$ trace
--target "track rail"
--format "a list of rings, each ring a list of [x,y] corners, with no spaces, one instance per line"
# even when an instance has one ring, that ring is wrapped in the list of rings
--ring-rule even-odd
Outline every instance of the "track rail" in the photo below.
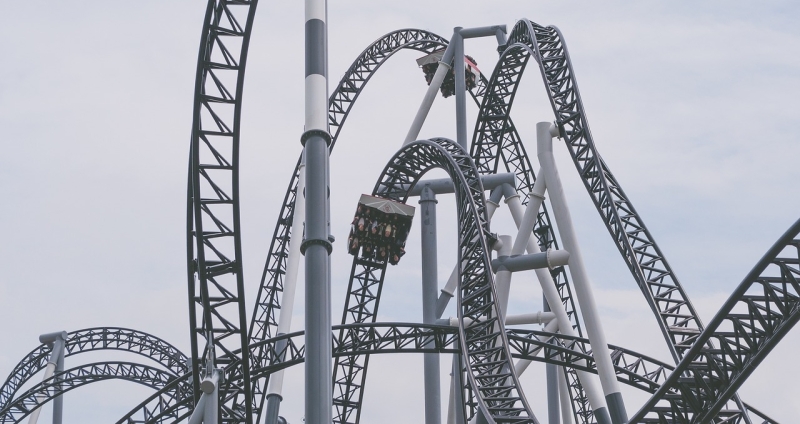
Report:
[[[530,57],[534,58],[538,65],[553,109],[558,127],[587,190],[628,267],[656,317],[674,360],[678,362],[695,341],[703,328],[700,319],[649,231],[596,149],[588,124],[574,73],[563,37],[556,27],[544,27],[524,19],[519,21],[509,35],[507,45],[495,70],[494,83],[489,86],[486,97],[489,112],[479,120],[474,153],[477,157],[493,158],[503,151],[496,139],[504,137],[509,138],[509,146],[516,142],[504,133],[504,128],[509,127],[508,119],[519,82]],[[585,398],[574,394],[575,409],[584,423],[589,422],[591,410]],[[749,423],[749,418],[740,412],[744,409],[738,396],[734,396],[735,404],[727,409],[739,411],[742,419]],[[571,380],[573,386],[578,380]]]
[[[333,327],[334,337],[333,355],[337,358],[360,354],[419,353],[432,352],[441,353],[461,353],[458,331],[456,327],[406,323],[368,323],[339,325]],[[575,367],[593,373],[597,373],[588,339],[530,330],[506,329],[512,358],[554,364],[568,368]],[[179,377],[121,419],[117,423],[166,423],[179,422],[190,414],[191,404],[189,374]],[[616,373],[620,382],[653,394],[674,368],[673,366],[627,349],[610,345]],[[263,340],[250,347],[252,351],[259,349],[265,353],[252,368],[252,377],[262,378],[280,370],[301,364],[304,360],[304,332],[300,331]]]
[[[385,61],[401,50],[413,50],[428,54],[446,45],[448,41],[431,32],[415,29],[402,29],[385,35],[367,47],[351,65],[341,79],[329,100],[329,129],[332,139],[330,146],[331,152],[337,141],[345,122],[357,99],[369,80]],[[299,158],[286,193],[273,236],[252,317],[249,339],[251,344],[274,336],[277,329],[277,312],[280,308],[280,297],[283,291],[284,276],[287,264],[298,182],[300,162]],[[261,418],[268,380],[255,378],[252,382],[253,408],[258,415],[257,422],[261,422]],[[352,311],[357,317],[341,322],[370,322],[372,317],[366,304],[363,304],[362,312]],[[363,273],[365,287],[373,286],[375,282],[370,273]],[[258,361],[263,352],[257,350],[253,352],[254,361]],[[338,369],[341,367],[337,361],[333,368]]]
[[[194,400],[199,399],[200,368],[222,367],[226,376],[220,388],[221,423],[252,423],[252,411],[248,353],[247,322],[244,298],[239,203],[239,146],[242,97],[247,54],[257,0],[209,0],[203,26],[197,67],[191,139],[187,220],[187,259],[192,357],[201,359],[192,363]]]
[[[459,319],[474,324],[459,327],[461,347],[465,359],[466,382],[476,394],[476,404],[468,403],[467,417],[473,417],[479,408],[487,418],[499,423],[533,423],[537,422],[520,388],[519,382],[514,372],[504,326],[499,314],[487,241],[492,238],[486,213],[484,193],[479,174],[470,156],[458,144],[446,139],[413,142],[400,149],[388,163],[373,191],[374,195],[401,202],[406,202],[409,191],[424,173],[433,168],[439,168],[448,173],[454,184],[458,220],[459,308]]]
[[[701,423],[709,422],[714,416],[727,417],[734,412],[720,411],[728,400],[783,337],[800,319],[800,220],[798,220],[773,246],[750,272],[698,338],[693,348],[689,350],[670,377],[632,419],[631,423],[648,422]]]
[[[9,403],[0,413],[0,423],[18,423],[37,408],[49,401],[69,391],[87,384],[106,380],[117,379],[135,382],[158,390],[168,385],[176,379],[175,375],[157,368],[129,362],[107,362],[84,365],[63,371],[38,384]]]
[[[138,354],[148,358],[163,366],[168,372],[177,376],[186,372],[188,360],[185,355],[172,345],[158,337],[131,329],[111,327],[97,327],[70,332],[65,342],[65,358],[82,353],[100,350],[118,350]],[[0,389],[0,409],[1,411],[17,392],[33,375],[44,369],[51,355],[52,347],[46,344],[42,344],[33,350],[16,365]]]

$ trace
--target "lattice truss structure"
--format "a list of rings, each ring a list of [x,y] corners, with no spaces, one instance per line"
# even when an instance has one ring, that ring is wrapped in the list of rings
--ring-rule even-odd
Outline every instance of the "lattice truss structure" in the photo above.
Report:
[[[506,328],[499,310],[490,250],[494,241],[481,176],[511,172],[524,206],[537,178],[510,114],[520,80],[531,59],[541,74],[554,112],[554,121],[589,194],[662,331],[673,362],[668,364],[621,347],[609,346],[617,381],[653,395],[643,408],[631,417],[630,423],[775,422],[740,400],[735,392],[800,317],[800,221],[794,224],[753,268],[708,326],[704,327],[685,292],[638,213],[599,154],[589,127],[564,39],[558,29],[522,19],[509,32],[489,80],[482,76],[469,93],[480,108],[470,151],[447,139],[421,140],[404,146],[391,158],[374,187],[372,195],[404,203],[413,187],[429,169],[443,169],[453,182],[457,207],[459,263],[457,304],[460,326],[376,322],[387,265],[385,261],[354,257],[341,324],[333,327],[333,402],[335,423],[359,423],[363,404],[370,354],[447,353],[460,355],[462,412],[468,421],[482,412],[490,422],[538,423],[520,385],[514,361],[536,361],[562,367],[576,423],[593,423],[594,415],[577,373],[598,373],[593,350],[582,329],[565,266],[550,271],[575,335]],[[169,423],[187,420],[198,401],[203,374],[214,367],[223,371],[219,393],[222,423],[264,423],[265,398],[271,375],[304,361],[303,333],[277,334],[291,239],[302,235],[292,233],[301,167],[299,159],[283,201],[252,314],[244,310],[238,180],[241,105],[248,48],[257,1],[209,0],[197,66],[187,204],[187,266],[192,344],[189,356],[163,340],[142,332],[121,328],[92,328],[68,333],[63,346],[65,357],[102,350],[126,351],[140,355],[142,362],[95,362],[60,371],[34,385],[33,378],[48,366],[54,346],[51,342],[40,345],[19,362],[0,389],[0,423],[20,422],[38,407],[75,388],[98,381],[120,378],[150,387],[155,391],[120,419],[119,423]],[[396,52],[409,49],[428,55],[447,46],[449,40],[427,31],[408,29],[389,33],[367,47],[352,64],[329,98],[329,120],[332,150],[354,104],[372,76]],[[533,234],[542,251],[559,248],[547,206],[537,211]]]

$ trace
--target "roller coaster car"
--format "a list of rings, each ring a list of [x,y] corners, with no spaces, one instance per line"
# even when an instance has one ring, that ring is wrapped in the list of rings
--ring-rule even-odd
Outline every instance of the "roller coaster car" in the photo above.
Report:
[[[429,86],[432,81],[433,77],[444,54],[444,49],[441,49],[416,60],[418,64],[422,69]],[[470,55],[465,55],[465,79],[467,91],[475,88],[480,76],[480,71],[477,66],[476,62]],[[441,85],[440,90],[443,96],[447,98],[455,93],[455,74],[453,68],[453,64],[451,61],[450,67]]]
[[[351,229],[348,239],[348,251],[351,255],[382,262],[388,262],[395,266],[405,253],[404,247],[413,219],[415,207],[387,199],[366,195],[362,195],[359,201],[355,215],[351,225]]]

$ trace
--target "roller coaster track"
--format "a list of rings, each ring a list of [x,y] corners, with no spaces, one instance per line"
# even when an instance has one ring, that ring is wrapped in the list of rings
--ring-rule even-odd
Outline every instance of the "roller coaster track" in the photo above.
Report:
[[[352,64],[341,79],[329,100],[329,129],[332,139],[330,146],[332,152],[347,118],[361,92],[378,68],[397,52],[406,49],[418,51],[428,54],[446,45],[448,41],[437,35],[426,31],[414,29],[402,29],[385,35],[366,48]],[[280,296],[283,291],[284,278],[288,256],[300,168],[299,158],[291,178],[277,222],[264,270],[250,326],[250,344],[275,336],[277,326],[276,311],[280,309]],[[259,414],[255,422],[261,422],[267,379],[252,379],[253,409]],[[375,315],[369,313],[367,302],[362,299],[360,311],[352,311],[353,320],[349,321],[343,318],[342,324],[353,322],[369,322]],[[362,275],[366,288],[378,283],[366,273]],[[253,354],[256,362],[260,358],[263,352],[256,350]],[[369,293],[367,288],[362,294]],[[340,367],[337,361],[336,370]]]
[[[332,137],[331,150],[334,145],[354,103],[370,78],[385,61],[395,53],[403,49],[412,49],[425,53],[429,53],[447,45],[447,41],[441,37],[426,31],[411,29],[406,29],[392,32],[382,37],[363,51],[344,75],[330,99],[329,124]],[[280,295],[282,291],[291,233],[299,172],[299,161],[292,176],[276,226],[250,326],[250,344],[273,336],[277,324],[275,315],[280,306]],[[382,277],[374,278],[375,270],[364,270],[355,276],[361,283],[356,290],[349,288],[346,309],[342,323],[359,323],[374,321],[377,311],[378,298],[373,294],[382,282]],[[575,316],[575,309],[564,269],[560,269],[554,276],[560,293],[569,315],[580,334],[581,330]],[[362,390],[367,372],[363,372],[360,384],[351,385],[337,395],[335,403],[351,405],[351,410],[360,409]],[[545,248],[557,248],[554,234],[546,210],[540,213],[536,229]],[[254,410],[261,414],[265,394],[266,382],[255,378],[252,382],[252,392],[254,396]],[[521,188],[527,187],[525,194],[534,183],[530,165],[521,168],[515,160],[516,171]],[[477,88],[471,93],[477,105],[486,89],[486,81],[482,77]],[[524,165],[528,163],[521,143],[513,143],[507,150],[522,158]],[[347,365],[353,372],[359,372],[367,366],[352,362]],[[514,129],[506,133],[515,140],[520,140]],[[347,373],[348,381],[353,381],[353,376]],[[337,362],[337,370],[344,366]],[[262,353],[255,352],[256,357]],[[578,393],[583,391],[577,387]]]
[[[167,342],[149,334],[125,328],[103,327],[79,330],[69,333],[65,343],[65,357],[73,356],[82,353],[100,350],[120,350],[141,355],[156,362],[165,368],[167,372],[177,376],[186,373],[188,360],[184,354]],[[42,344],[31,352],[14,368],[5,382],[0,389],[0,411],[4,408],[21,386],[25,384],[34,374],[44,369],[51,355],[52,347],[46,344]]]
[[[504,326],[499,314],[487,241],[493,239],[489,229],[483,188],[478,171],[468,153],[458,144],[446,139],[412,142],[398,151],[387,165],[373,191],[373,195],[405,203],[411,187],[430,169],[441,168],[453,179],[458,219],[458,315],[460,322],[473,322],[468,326],[458,326],[462,354],[465,359],[466,383],[476,394],[476,404],[468,405],[467,417],[475,416],[478,407],[487,418],[499,423],[533,423],[537,422],[520,388],[518,378],[514,372]]]
[[[667,380],[656,393],[631,420],[632,423],[645,422],[704,423],[716,415],[728,415],[727,411],[720,412],[727,401],[781,339],[800,319],[800,220],[798,220],[773,246],[749,273],[712,320]]]
[[[457,328],[453,327],[410,323],[365,323],[333,326],[334,337],[333,356],[337,358],[358,355],[401,353],[460,353]],[[553,364],[570,368],[574,367],[596,374],[595,365],[588,339],[530,330],[506,329],[512,358]],[[117,423],[166,423],[175,422],[188,417],[192,407],[191,397],[187,395],[191,389],[189,382],[190,375],[186,374],[172,382],[121,419]],[[669,374],[673,366],[617,346],[610,346],[619,381],[649,393],[654,393]],[[257,363],[252,364],[252,377],[262,378],[280,370],[301,364],[304,360],[305,349],[303,345],[304,331],[282,335],[258,342],[250,347],[251,351],[258,350],[264,352]]]
[[[541,26],[524,19],[519,21],[511,32],[484,99],[476,128],[473,156],[489,159],[506,152],[498,143],[497,139],[509,139],[511,145],[519,141],[505,134],[506,128],[514,128],[508,120],[520,79],[530,57],[534,57],[539,66],[562,138],[565,140],[578,172],[614,241],[656,317],[675,361],[679,361],[703,329],[702,324],[687,296],[648,230],[596,149],[588,124],[565,42],[557,28]],[[740,418],[749,423],[749,418],[740,412],[744,409],[737,395],[733,397],[738,406],[727,408],[739,411]],[[586,411],[587,403],[576,409]],[[508,155],[509,160],[521,155]],[[584,421],[590,416],[583,413]],[[573,401],[581,399],[573,395]]]
[[[35,386],[15,399],[0,411],[0,423],[17,423],[41,405],[66,392],[84,385],[100,381],[115,379],[131,381],[159,390],[168,385],[176,379],[176,375],[157,368],[129,362],[105,362],[79,366],[59,373]]]
[[[783,249],[800,248],[797,223],[751,272],[706,330],[655,242],[594,146],[563,37],[556,27],[543,27],[523,19],[515,25],[490,83],[482,78],[472,95],[481,108],[471,158],[459,146],[447,140],[420,141],[402,148],[386,168],[373,194],[405,202],[408,190],[427,170],[440,166],[450,174],[456,184],[459,219],[459,316],[479,324],[453,329],[414,325],[374,324],[386,263],[355,259],[343,321],[352,323],[335,327],[336,372],[342,372],[336,405],[336,422],[358,422],[369,354],[397,352],[461,352],[466,358],[467,381],[462,389],[477,396],[467,397],[467,416],[474,417],[479,408],[497,422],[535,422],[512,370],[511,358],[530,359],[594,373],[590,347],[584,339],[530,331],[506,331],[498,316],[487,251],[488,224],[479,173],[497,173],[501,158],[506,169],[517,174],[517,190],[526,194],[536,178],[509,114],[520,78],[531,55],[538,62],[559,128],[582,179],[626,263],[655,314],[678,368],[667,378],[669,366],[620,348],[612,350],[619,380],[655,395],[631,422],[667,422],[750,421],[744,410],[772,423],[765,415],[741,402],[734,392],[800,317],[797,277],[800,257],[783,255]],[[248,334],[245,314],[239,213],[238,154],[244,71],[257,0],[208,0],[196,76],[187,209],[187,261],[192,352],[192,372],[185,372],[185,356],[159,339],[133,343],[108,340],[109,348],[156,355],[167,371],[122,361],[88,365],[61,372],[10,402],[17,391],[47,361],[47,346],[37,348],[16,367],[0,392],[1,422],[18,421],[40,404],[70,389],[96,381],[119,377],[161,389],[119,422],[176,422],[187,417],[198,395],[201,365],[223,366],[225,377],[220,387],[223,423],[259,422],[268,376],[274,371],[302,362],[303,348],[292,339],[299,334],[275,336],[275,315],[280,303],[297,188],[297,171],[293,174],[276,229]],[[387,35],[364,51],[331,96],[329,119],[334,142],[362,88],[384,61],[402,48],[429,53],[447,44],[441,37],[419,30],[401,30]],[[543,248],[555,247],[555,238],[546,209],[541,210],[534,231]],[[579,326],[563,268],[554,277],[573,324]],[[590,422],[578,381],[570,380],[575,413]],[[277,340],[285,347],[276,352]],[[91,341],[84,350],[96,349]]]
[[[187,229],[187,259],[192,357],[200,359],[192,364],[194,400],[199,399],[200,367],[223,367],[225,376],[219,387],[222,423],[252,423],[252,412],[248,349],[247,326],[242,269],[239,190],[239,153],[241,106],[247,55],[257,0],[209,0],[204,22],[197,67],[192,127],[188,192]]]

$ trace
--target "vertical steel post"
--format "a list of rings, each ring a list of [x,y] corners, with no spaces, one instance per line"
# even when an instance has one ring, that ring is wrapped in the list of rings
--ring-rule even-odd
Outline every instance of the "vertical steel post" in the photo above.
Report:
[[[464,60],[464,44],[463,39],[460,33],[462,27],[456,27],[451,41],[455,48],[454,61],[455,85],[456,107],[456,121],[457,131],[456,142],[460,145],[467,151],[469,151],[467,136],[466,99],[465,65]]]
[[[49,333],[40,335],[39,339],[41,343],[45,343],[52,344],[52,350],[46,366],[43,381],[50,379],[57,371],[63,371],[64,352],[65,344],[68,334],[63,332]],[[36,407],[29,416],[29,424],[36,424],[42,409],[41,407]],[[54,403],[54,411],[53,420],[55,420],[57,415],[59,420],[61,419],[61,410],[56,408]],[[36,401],[42,402],[45,397],[39,397]],[[55,399],[61,399],[60,395]]]
[[[58,355],[56,365],[56,374],[63,372],[64,370],[65,342],[66,337],[60,337],[53,348],[57,350]],[[62,424],[63,420],[63,394],[61,394],[53,400],[53,424]],[[56,388],[60,391],[62,389],[61,382],[61,377],[57,377],[58,384]]]
[[[419,202],[421,219],[421,249],[423,324],[434,324],[437,318],[436,309],[438,286],[436,215],[436,206],[437,202],[435,193],[426,185],[422,191]],[[440,367],[439,353],[424,353],[424,360],[425,424],[440,424],[441,420]]]
[[[552,207],[564,247],[570,254],[569,270],[573,280],[595,360],[611,418],[613,424],[624,424],[628,420],[609,349],[596,306],[590,281],[582,259],[582,255],[572,223],[571,217],[553,155],[552,146],[552,137],[557,134],[557,130],[550,122],[541,122],[536,124],[537,132],[537,146],[540,165],[545,177],[548,193],[550,194]]]
[[[301,137],[306,163],[306,186],[305,239],[301,246],[301,251],[305,256],[305,321],[306,349],[305,372],[305,419],[307,424],[330,424],[332,420],[332,341],[330,307],[330,255],[332,247],[329,237],[328,219],[329,199],[328,177],[329,173],[329,146],[331,139],[328,129],[327,62],[327,0],[305,0],[305,131]]]
[[[550,364],[546,364],[546,383],[547,393],[548,415],[549,424],[560,424],[560,411],[558,387],[558,370],[556,365]],[[552,311],[545,297],[543,298],[543,311],[548,312]]]
[[[462,375],[461,358],[461,354],[457,353],[453,353],[453,374],[454,396],[454,403],[453,401],[455,422],[457,424],[466,424],[466,420],[464,414],[464,387]]]
[[[561,409],[561,414],[563,422],[562,424],[573,424],[573,415],[572,406],[570,400],[569,389],[567,385],[567,382],[563,367],[557,367],[559,397]]]
[[[428,88],[418,111],[404,141],[404,145],[412,142],[416,140],[430,110],[443,81],[448,72],[451,68],[450,63],[452,60],[454,51],[452,42],[445,50],[442,58],[439,62],[436,71]]]
[[[506,196],[506,201],[516,225],[519,230],[512,253],[520,253],[523,247],[531,254],[540,253],[540,247],[534,240],[532,232],[539,210],[543,201],[547,182],[541,171],[530,194],[530,200],[524,212],[518,195]],[[540,283],[543,293],[556,317],[557,327],[561,333],[571,336],[578,336],[573,328],[560,297],[549,269],[536,269],[535,272]],[[588,397],[598,424],[610,424],[611,420],[605,399],[594,375],[583,371],[578,371],[577,375]],[[517,365],[518,369],[528,366],[522,359]],[[569,396],[565,399],[569,402]]]
[[[211,371],[211,376],[204,379],[200,386],[203,393],[202,397],[206,398],[203,407],[203,424],[218,424],[220,412],[219,409],[219,381],[222,371],[215,369]]]
[[[281,306],[276,335],[280,336],[290,331],[299,269],[300,253],[305,215],[305,160],[304,156],[301,160],[298,172],[298,180],[291,232],[292,237],[290,243],[283,289],[283,295],[281,301]],[[279,370],[272,374],[269,380],[265,418],[265,424],[277,424],[278,422],[280,404],[282,400],[282,386],[285,370]],[[282,352],[279,347],[278,352]]]

